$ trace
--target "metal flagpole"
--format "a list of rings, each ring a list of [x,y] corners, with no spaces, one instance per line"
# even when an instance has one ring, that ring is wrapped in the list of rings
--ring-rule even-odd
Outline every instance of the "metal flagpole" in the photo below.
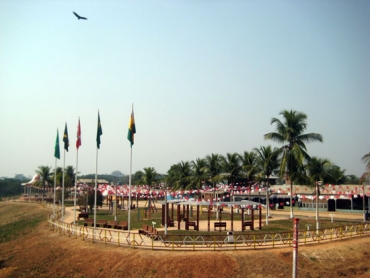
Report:
[[[131,178],[132,174],[132,146],[131,144],[130,157],[130,167],[129,184],[129,202],[128,206],[129,204],[128,217],[128,232],[130,232],[130,222],[131,206],[131,186],[132,176]]]
[[[63,167],[62,186],[62,221],[64,221],[64,196],[65,180],[65,154],[66,152],[64,148],[64,158]]]
[[[74,198],[74,225],[76,222],[76,199],[77,191],[76,193],[77,189],[76,191],[77,185],[77,181],[78,173],[77,175],[78,167],[78,149],[77,147],[76,162],[76,167],[75,182]]]
[[[56,218],[55,215],[55,207],[56,191],[56,174],[57,162],[57,158],[55,158],[55,162],[54,177],[54,193],[53,208],[53,215],[54,219]]]
[[[93,242],[95,239],[96,222],[97,201],[97,180],[98,164],[98,147],[96,150],[96,165],[95,182],[95,194],[94,199],[95,197],[94,202],[94,229]]]

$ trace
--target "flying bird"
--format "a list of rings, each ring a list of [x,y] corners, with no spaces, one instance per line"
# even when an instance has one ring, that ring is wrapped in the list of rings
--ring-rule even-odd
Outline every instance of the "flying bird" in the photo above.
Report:
[[[73,14],[79,19],[77,20],[84,19],[82,20],[87,20],[87,18],[85,17],[80,16],[75,12],[73,10]]]

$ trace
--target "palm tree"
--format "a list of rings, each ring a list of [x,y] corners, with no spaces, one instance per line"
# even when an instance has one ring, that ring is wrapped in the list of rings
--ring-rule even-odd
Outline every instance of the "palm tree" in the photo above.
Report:
[[[267,147],[261,146],[260,148],[256,148],[254,149],[257,155],[257,163],[260,169],[260,171],[259,176],[267,180],[266,181],[267,185],[266,186],[266,211],[267,209],[266,225],[268,225],[268,217],[270,216],[269,209],[269,179],[271,175],[274,171],[278,170],[280,165],[279,154],[280,153],[279,149],[268,146]]]
[[[75,185],[76,172],[75,174],[73,166],[67,166],[65,170],[65,183],[66,187],[71,187]]]
[[[367,172],[368,171],[370,171],[370,152],[366,154],[362,157],[362,159],[366,165]]]
[[[361,183],[366,182],[367,179],[367,182],[370,175],[370,152],[366,154],[362,157],[362,159],[366,165],[366,170],[362,175],[359,182]]]
[[[216,195],[216,191],[215,184],[222,179],[220,175],[222,170],[221,162],[222,156],[218,154],[210,154],[212,155],[207,155],[205,159],[206,163],[206,168],[205,172],[207,177],[207,181],[212,183],[213,188],[215,191],[215,197]]]
[[[198,189],[199,195],[199,199],[201,198],[201,194],[199,190],[201,189],[203,183],[205,182],[206,178],[206,172],[205,174],[206,168],[206,164],[205,159],[196,158],[198,159],[191,161],[192,174],[191,181],[192,186],[193,186]]]
[[[240,157],[242,165],[241,167],[245,177],[247,178],[249,186],[249,201],[251,198],[251,184],[252,180],[257,173],[258,172],[257,159],[256,152],[252,151],[251,152],[245,151]]]
[[[172,166],[168,173],[169,175],[169,180],[172,185],[174,190],[181,189],[189,189],[191,186],[191,176],[192,178],[191,171],[191,167],[189,162],[187,162],[181,161],[181,162]]]
[[[290,217],[293,218],[292,196],[293,188],[293,176],[294,169],[300,169],[299,165],[295,165],[305,159],[309,160],[305,143],[317,141],[322,142],[324,137],[317,133],[311,133],[303,134],[307,127],[307,122],[306,124],[307,117],[304,113],[291,110],[285,110],[280,113],[284,118],[284,122],[283,122],[276,118],[272,118],[271,124],[276,124],[276,132],[272,132],[264,135],[264,139],[269,139],[285,145],[281,148],[283,152],[280,170],[281,176],[285,175],[290,183]]]
[[[42,187],[44,192],[46,187],[50,187],[48,186],[52,184],[51,174],[52,175],[50,171],[51,169],[51,167],[47,166],[39,166],[37,170],[35,171],[40,177],[40,179],[39,180],[35,182],[34,186],[38,187]],[[42,202],[44,199],[44,193],[42,195]]]
[[[154,167],[148,167],[143,169],[145,171],[139,171],[141,172],[140,175],[141,176],[139,182],[138,180],[138,184],[142,184],[149,185],[150,187],[156,184],[157,183],[159,178],[157,173]]]
[[[312,157],[309,161],[307,165],[308,174],[310,181],[313,186],[315,185],[317,181],[319,181],[323,182],[323,184],[330,182],[331,171],[332,171],[334,165],[327,159],[323,159],[315,157]]]
[[[228,184],[232,184],[236,181],[235,180],[241,177],[241,162],[240,155],[236,153],[228,153],[227,152],[226,157],[221,157],[221,165],[224,172],[225,173],[221,175],[224,177],[228,180]]]

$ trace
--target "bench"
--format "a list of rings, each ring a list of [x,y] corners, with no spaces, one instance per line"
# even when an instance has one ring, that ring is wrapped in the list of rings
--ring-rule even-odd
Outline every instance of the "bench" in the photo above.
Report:
[[[146,234],[148,236],[155,240],[157,240],[159,237],[158,231],[154,228],[152,226],[148,226],[148,230]]]
[[[226,230],[227,223],[225,222],[214,222],[214,229],[215,231],[217,227],[219,230],[220,232],[222,227],[223,229],[224,227],[225,232]]]
[[[98,220],[96,224],[96,227],[101,227],[106,228],[107,226],[107,220]]]
[[[189,229],[190,226],[194,227],[195,228],[193,229],[198,231],[198,227],[196,222],[194,221],[187,221],[186,224],[186,230],[190,230]]]
[[[140,230],[139,228],[139,234],[145,234],[145,236],[148,232],[149,226],[147,224],[143,224],[143,226]]]
[[[94,219],[87,218],[86,220],[85,218],[84,225],[85,226],[93,226],[94,224]]]
[[[245,227],[250,227],[251,230],[254,230],[254,223],[251,221],[247,221],[243,222],[243,232],[245,229]]]
[[[117,226],[116,225],[117,229],[128,230],[128,222],[126,221],[120,221],[118,225]]]
[[[88,212],[82,212],[78,214],[78,221],[80,218],[87,219],[89,215],[89,213]]]
[[[113,221],[108,221],[107,224],[107,228],[109,228],[116,229],[118,224],[118,221],[111,220]]]

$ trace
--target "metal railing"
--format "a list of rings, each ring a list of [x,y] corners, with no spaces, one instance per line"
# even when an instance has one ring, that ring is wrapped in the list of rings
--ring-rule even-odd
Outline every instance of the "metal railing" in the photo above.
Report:
[[[136,248],[156,250],[200,251],[205,250],[211,251],[232,250],[261,249],[288,247],[292,246],[293,240],[293,232],[265,233],[243,233],[219,235],[210,234],[186,235],[163,235],[149,236],[144,234],[113,229],[88,227],[75,224],[69,224],[54,218],[50,218],[49,222],[51,229],[65,235],[76,238],[81,238],[82,240],[113,245],[120,247]],[[332,228],[307,231],[299,231],[299,245],[305,245],[347,239],[361,236],[370,235],[370,227],[369,223],[358,223]]]

